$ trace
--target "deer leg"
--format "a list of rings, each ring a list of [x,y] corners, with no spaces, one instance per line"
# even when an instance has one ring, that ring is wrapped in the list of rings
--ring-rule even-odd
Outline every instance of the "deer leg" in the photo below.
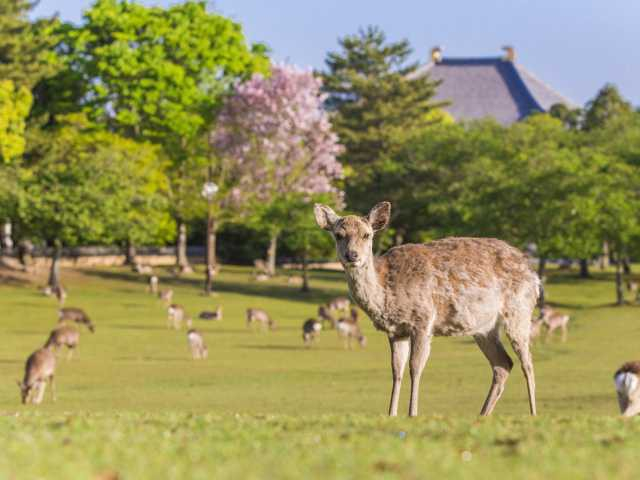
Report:
[[[513,366],[513,362],[505,350],[500,340],[498,331],[494,330],[485,335],[477,335],[473,337],[483,353],[490,363],[493,373],[492,383],[489,392],[479,415],[486,416],[491,414],[497,402],[503,393],[506,382]]]
[[[398,405],[402,380],[406,363],[409,357],[410,347],[409,338],[391,338],[390,336],[389,341],[391,352],[392,382],[392,389],[389,410],[389,416],[397,416]]]
[[[411,389],[411,396],[410,401],[409,416],[417,416],[418,412],[418,408],[419,386],[422,373],[425,365],[430,353],[431,340],[432,336],[424,332],[417,332],[411,336],[410,363]]]
[[[49,381],[51,390],[51,397],[53,402],[56,402],[56,393],[54,379],[54,375],[52,375],[49,377]]]
[[[537,413],[535,395],[535,378],[533,364],[529,346],[529,339],[527,338],[513,337],[509,336],[509,331],[507,331],[511,344],[520,361],[522,370],[526,380],[529,400],[530,410],[531,415],[535,416]]]
[[[562,342],[565,343],[567,339],[567,330],[568,330],[566,325],[563,325],[562,328]]]
[[[35,404],[39,404],[42,402],[46,388],[46,381],[43,380],[38,382],[37,393],[36,392]]]

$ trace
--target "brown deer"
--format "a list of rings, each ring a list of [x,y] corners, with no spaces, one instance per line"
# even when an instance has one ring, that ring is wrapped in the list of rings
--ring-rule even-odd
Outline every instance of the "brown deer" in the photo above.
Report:
[[[614,377],[619,405],[621,413],[626,418],[640,414],[640,361],[632,361],[624,364],[615,372]]]
[[[56,400],[54,381],[54,376],[56,364],[55,356],[51,348],[44,347],[37,350],[30,355],[26,361],[24,377],[22,381],[17,381],[21,394],[21,400],[23,404],[29,403],[40,404],[43,399],[46,387],[47,380],[51,386],[52,401]]]
[[[171,289],[165,289],[167,290],[162,290],[158,295],[161,301],[163,301],[167,307],[172,303],[173,295],[173,290]]]
[[[168,328],[179,329],[181,328],[183,322],[186,324],[187,328],[191,328],[192,322],[190,316],[186,312],[183,306],[175,304],[171,304],[167,310],[168,315],[167,322]]]
[[[323,325],[326,321],[332,327],[330,328],[335,328],[336,322],[336,320],[332,315],[330,311],[327,306],[323,305],[322,305],[318,307],[318,317],[322,323]]]
[[[345,297],[338,297],[328,302],[327,307],[332,312],[346,312],[349,310],[351,303],[349,299]]]
[[[67,325],[62,325],[51,332],[47,341],[44,346],[46,348],[53,348],[56,352],[63,346],[68,347],[68,353],[67,357],[69,361],[72,358],[73,354],[79,343],[79,331],[74,327]]]
[[[302,335],[303,341],[305,345],[309,346],[316,341],[317,337],[322,329],[322,325],[321,322],[313,318],[311,318],[306,320],[303,324],[302,331],[303,331]]]
[[[246,316],[247,326],[249,329],[252,325],[257,324],[261,326],[263,330],[269,328],[267,329],[274,330],[276,327],[275,322],[271,318],[264,310],[252,308],[246,309]]]
[[[223,310],[222,306],[218,306],[216,310],[214,311],[203,311],[199,314],[199,318],[205,320],[221,321],[223,318]]]
[[[547,328],[547,333],[544,341],[548,341],[555,330],[560,329],[562,334],[562,342],[566,342],[567,339],[568,325],[570,319],[569,315],[558,313],[549,306],[545,305],[541,311],[542,317],[542,321]]]
[[[540,319],[535,319],[531,321],[530,334],[530,341],[532,342],[537,338],[540,336],[544,322]]]
[[[95,332],[95,328],[93,324],[87,314],[81,309],[77,308],[67,307],[59,310],[59,323],[69,322],[73,322],[84,325],[93,333]]]
[[[337,323],[336,328],[338,335],[344,339],[345,348],[352,350],[352,341],[353,339],[357,340],[361,348],[366,347],[367,341],[366,337],[362,333],[359,326],[348,318],[341,318]]]
[[[202,334],[198,331],[194,329],[190,329],[187,333],[187,337],[193,360],[194,359],[206,359],[208,356],[208,350],[203,338]]]
[[[493,374],[492,384],[480,414],[490,415],[502,393],[513,364],[499,339],[500,326],[504,326],[507,335],[520,361],[527,382],[530,412],[536,414],[534,371],[529,346],[531,316],[539,294],[540,282],[523,253],[500,240],[476,238],[448,238],[424,244],[407,244],[395,247],[379,257],[375,257],[372,250],[374,233],[387,227],[391,212],[390,202],[379,203],[364,217],[352,215],[340,217],[330,207],[316,204],[314,211],[318,225],[331,233],[335,240],[338,257],[344,269],[351,296],[371,319],[375,327],[388,335],[391,349],[391,362],[393,382],[389,413],[396,416],[401,382],[405,365],[409,361],[411,380],[410,416],[417,415],[420,378],[429,355],[433,336],[472,336],[490,363]]]

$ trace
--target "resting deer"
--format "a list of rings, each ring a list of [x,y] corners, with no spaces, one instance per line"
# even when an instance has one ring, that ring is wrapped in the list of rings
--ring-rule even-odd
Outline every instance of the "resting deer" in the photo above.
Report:
[[[172,303],[173,295],[173,290],[171,289],[166,289],[168,290],[163,290],[159,293],[159,297],[161,301],[162,301],[168,306]]]
[[[223,318],[223,311],[222,306],[218,306],[216,310],[214,311],[204,311],[199,314],[199,318],[204,320],[208,320],[221,321]]]
[[[624,417],[630,417],[640,414],[640,361],[632,361],[624,364],[615,372],[614,377],[619,405],[620,411]]]
[[[167,320],[167,324],[169,328],[180,329],[183,322],[186,324],[187,328],[189,328],[193,325],[190,316],[186,312],[183,306],[175,304],[171,304],[167,310],[168,316]]]
[[[152,266],[138,263],[135,263],[133,269],[136,272],[140,274],[151,275],[153,274],[153,270]]]
[[[63,308],[59,310],[59,324],[67,321],[85,325],[93,334],[95,332],[95,328],[93,324],[88,316],[82,309],[69,307],[67,308]]]
[[[53,348],[56,352],[63,346],[68,347],[68,353],[67,357],[69,361],[72,358],[73,354],[79,343],[79,331],[74,327],[67,325],[62,325],[51,332],[47,341],[44,346],[46,348]]]
[[[21,392],[21,400],[23,404],[29,403],[40,404],[43,399],[46,387],[47,380],[51,388],[52,399],[54,402],[56,398],[55,394],[54,377],[56,362],[55,356],[51,348],[44,347],[37,350],[30,355],[26,361],[24,378],[21,383],[18,379],[17,383]]]
[[[157,276],[153,275],[149,277],[149,281],[147,289],[148,292],[154,295],[157,295],[158,293],[159,280]]]
[[[366,338],[362,333],[358,325],[347,318],[342,318],[336,323],[336,328],[338,335],[344,339],[345,344],[345,348],[352,349],[352,340],[356,339],[362,348],[366,347],[367,342]]]
[[[542,321],[546,326],[548,330],[544,341],[548,341],[555,330],[560,329],[562,334],[562,342],[566,342],[567,337],[568,325],[570,319],[569,315],[559,313],[559,312],[554,311],[550,306],[546,305],[542,308],[541,315],[542,313]]]
[[[206,359],[208,356],[208,350],[203,338],[202,334],[198,331],[194,329],[190,329],[187,333],[187,337],[193,360],[194,359]]]
[[[322,323],[316,319],[310,318],[304,322],[302,329],[303,331],[302,337],[305,345],[309,346],[316,341],[316,339],[322,329]]]
[[[387,333],[390,344],[393,381],[389,414],[396,415],[404,367],[409,360],[411,383],[410,416],[417,415],[420,378],[429,355],[433,336],[471,335],[491,364],[493,380],[480,414],[490,415],[502,393],[513,363],[500,341],[499,332],[502,325],[520,361],[527,382],[530,412],[536,415],[534,370],[529,348],[530,322],[541,285],[523,253],[499,240],[475,238],[448,238],[425,244],[408,244],[395,247],[379,257],[374,257],[372,249],[373,235],[387,226],[391,211],[391,203],[383,202],[374,207],[367,216],[339,216],[329,207],[317,203],[314,210],[318,225],[332,234],[335,240],[338,258],[343,265],[351,296],[371,319],[375,327]]]
[[[248,329],[253,324],[258,324],[264,329],[275,330],[275,323],[265,311],[260,309],[250,308],[246,310],[246,319]]]

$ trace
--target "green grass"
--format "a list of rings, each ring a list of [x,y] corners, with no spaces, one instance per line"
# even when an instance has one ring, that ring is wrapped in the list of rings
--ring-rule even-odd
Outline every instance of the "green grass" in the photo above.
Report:
[[[640,439],[640,420],[619,420],[611,373],[624,361],[639,357],[640,306],[613,307],[614,290],[610,273],[597,273],[592,280],[579,280],[571,273],[552,274],[546,289],[548,300],[573,316],[568,342],[537,343],[534,347],[539,417],[529,418],[523,374],[516,367],[492,419],[476,418],[492,377],[486,361],[473,342],[465,338],[436,338],[422,382],[421,418],[385,418],[390,386],[389,357],[386,338],[363,319],[369,347],[346,352],[333,331],[323,331],[318,346],[302,348],[300,324],[314,314],[318,303],[346,292],[342,274],[317,272],[312,277],[313,294],[306,295],[287,285],[284,277],[265,283],[248,282],[248,269],[227,266],[216,283],[217,296],[211,299],[200,295],[201,281],[198,276],[176,279],[161,275],[161,284],[175,288],[175,301],[184,305],[194,318],[200,310],[223,304],[225,319],[218,323],[194,320],[209,345],[209,360],[200,363],[190,360],[185,333],[166,329],[166,312],[158,300],[145,293],[144,279],[119,268],[63,272],[69,294],[68,305],[84,307],[97,325],[95,336],[83,330],[77,359],[70,362],[60,359],[57,372],[58,402],[51,404],[48,394],[40,407],[20,405],[15,379],[21,377],[25,358],[43,342],[56,321],[56,301],[41,295],[34,284],[4,281],[0,286],[3,337],[0,347],[0,437],[0,478],[93,478],[104,472],[119,472],[122,478],[367,478],[376,475],[386,478],[473,478],[512,474],[520,478],[636,478],[640,467],[637,446]],[[275,332],[253,333],[245,328],[244,311],[248,306],[267,309],[279,324]],[[407,411],[408,382],[406,378],[401,400],[401,412]]]

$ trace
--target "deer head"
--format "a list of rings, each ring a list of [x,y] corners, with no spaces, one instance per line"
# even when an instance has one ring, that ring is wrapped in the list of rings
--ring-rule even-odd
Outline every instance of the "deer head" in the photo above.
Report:
[[[391,203],[382,201],[372,208],[368,215],[364,217],[353,215],[339,217],[330,207],[320,204],[315,204],[314,211],[317,224],[322,228],[330,232],[335,240],[338,258],[345,269],[361,267],[367,263],[373,254],[372,245],[374,233],[384,229],[390,220]]]
[[[16,382],[20,390],[22,404],[26,404],[29,393],[31,389],[31,388],[23,382],[19,380],[16,381]]]

